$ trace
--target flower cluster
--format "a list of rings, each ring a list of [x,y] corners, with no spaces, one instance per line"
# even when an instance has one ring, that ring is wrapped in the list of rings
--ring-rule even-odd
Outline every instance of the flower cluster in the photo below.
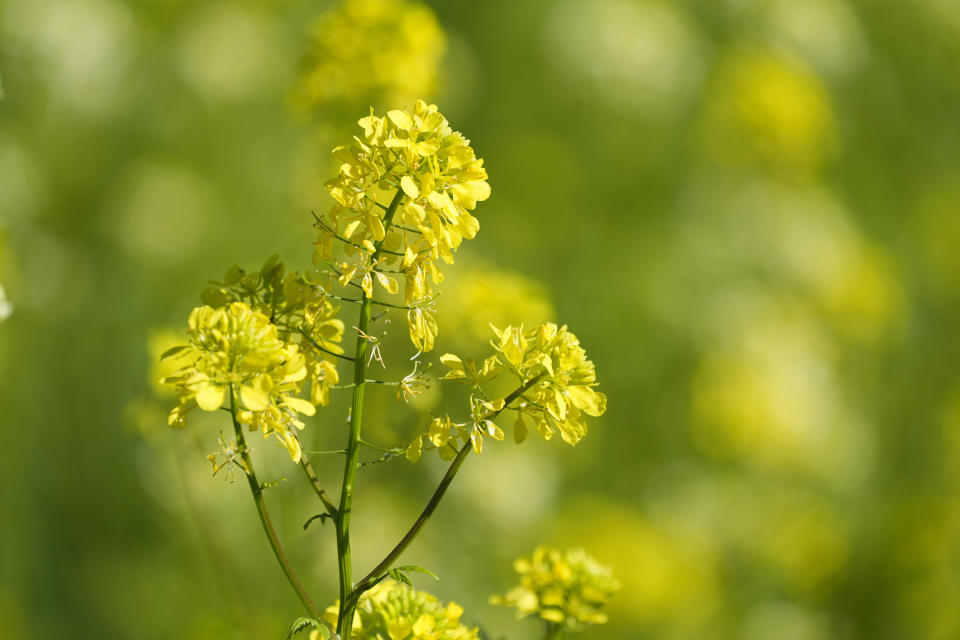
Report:
[[[406,457],[415,463],[425,450],[437,450],[442,459],[451,459],[460,447],[469,442],[476,453],[480,453],[485,434],[502,441],[505,433],[494,421],[508,407],[518,414],[513,426],[515,443],[524,442],[529,431],[528,420],[532,422],[543,437],[548,441],[557,430],[565,442],[574,445],[587,433],[583,415],[600,416],[606,411],[606,395],[593,389],[597,385],[594,364],[588,359],[576,336],[563,327],[550,323],[545,323],[529,331],[509,325],[501,330],[493,327],[496,339],[490,342],[498,354],[488,357],[479,365],[472,359],[446,354],[439,359],[449,369],[442,379],[458,381],[470,387],[472,391],[470,398],[471,420],[463,423],[454,422],[447,416],[433,418],[426,432],[420,434],[406,447]],[[513,396],[490,401],[481,386],[506,371],[518,377],[521,387]]]
[[[352,637],[358,640],[459,640],[478,640],[478,629],[469,629],[459,622],[464,609],[453,602],[444,605],[435,597],[425,592],[415,590],[392,580],[385,580],[364,593],[360,598],[355,614]],[[336,604],[327,609],[324,618],[333,625],[337,623],[338,608]],[[318,631],[311,633],[310,640],[318,640],[323,636]]]
[[[375,282],[391,295],[399,290],[394,274],[403,277],[411,341],[421,352],[432,350],[438,327],[432,311],[433,286],[444,279],[436,260],[450,264],[462,240],[475,237],[480,225],[469,211],[491,194],[482,160],[477,158],[467,139],[453,131],[437,107],[418,100],[413,110],[392,110],[384,118],[371,115],[358,121],[364,134],[353,147],[338,147],[333,152],[339,163],[338,175],[325,185],[335,202],[326,216],[318,220],[317,260],[332,261],[335,240],[343,245],[346,259],[332,266],[342,285],[359,284],[367,298],[372,298]]]
[[[609,568],[603,565],[579,548],[575,548],[564,551],[548,546],[539,546],[530,558],[518,558],[513,566],[519,577],[520,583],[504,595],[496,595],[489,598],[492,604],[515,607],[519,618],[534,614],[547,621],[574,631],[590,624],[604,624],[608,616],[600,610],[620,587]]]
[[[294,461],[300,461],[301,450],[296,431],[305,427],[298,415],[314,415],[316,406],[328,405],[330,388],[340,381],[333,358],[340,353],[344,325],[336,316],[338,309],[330,303],[323,288],[310,280],[306,274],[290,271],[275,257],[271,257],[259,271],[248,272],[236,266],[229,268],[222,281],[215,281],[201,294],[204,305],[193,310],[189,319],[189,344],[169,349],[162,357],[174,359],[180,365],[178,370],[160,381],[175,387],[180,401],[169,414],[170,426],[184,427],[189,411],[196,407],[206,411],[217,411],[229,400],[236,400],[237,421],[263,433],[264,437],[273,435],[286,447]],[[306,381],[310,383],[310,400],[297,397]]]
[[[525,330],[523,326],[508,326],[501,330],[494,327],[496,339],[490,343],[502,356],[505,368],[525,382],[537,380],[522,396],[517,409],[518,415],[514,427],[515,438],[519,443],[525,439],[528,430],[525,418],[530,419],[544,438],[549,440],[557,429],[565,442],[574,445],[586,434],[586,425],[581,414],[599,417],[606,411],[606,395],[593,389],[597,385],[594,363],[588,359],[576,336],[564,326],[560,327],[553,323],[545,323],[531,330]],[[459,378],[458,370],[454,369],[446,376]]]
[[[222,281],[214,281],[202,294],[202,301],[211,306],[218,307],[234,301],[246,302],[259,312],[270,317],[282,339],[295,344],[306,359],[307,377],[311,384],[310,401],[317,406],[328,406],[330,388],[340,382],[335,358],[344,352],[340,345],[345,328],[343,322],[337,318],[339,308],[331,304],[324,287],[311,279],[308,274],[287,270],[277,256],[273,256],[257,271],[248,272],[237,266],[229,268]]]
[[[286,343],[278,337],[277,328],[268,317],[242,302],[233,302],[218,309],[204,305],[193,310],[189,318],[189,344],[169,349],[165,357],[177,356],[188,360],[187,364],[162,382],[176,386],[179,402],[169,415],[169,425],[181,427],[185,425],[187,413],[196,406],[207,412],[219,410],[229,398],[231,406],[239,399],[238,421],[262,432],[264,436],[275,435],[288,450],[295,461],[300,459],[300,445],[292,428],[300,429],[304,427],[297,414],[314,415],[314,404],[295,396],[307,374],[305,357],[295,345]]]
[[[316,110],[344,112],[372,104],[405,104],[420,96],[431,95],[437,83],[437,71],[446,47],[445,37],[431,9],[419,3],[406,0],[345,0],[339,7],[319,17],[312,28],[310,48],[303,63],[303,73],[291,95],[295,108],[308,113]]]

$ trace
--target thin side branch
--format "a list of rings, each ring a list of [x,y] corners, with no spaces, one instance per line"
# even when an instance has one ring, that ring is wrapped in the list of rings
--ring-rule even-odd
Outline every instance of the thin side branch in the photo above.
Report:
[[[289,582],[309,614],[329,628],[312,602],[293,570],[280,543],[265,503],[262,488],[257,478],[241,426],[237,420],[236,405],[236,391],[231,384],[230,389],[230,410],[238,447],[244,465],[249,486],[265,533],[276,558]]]
[[[387,555],[382,561],[361,580],[350,594],[353,603],[357,601],[362,593],[372,587],[381,576],[390,569],[394,563],[413,541],[436,509],[463,463],[472,446],[472,442],[467,442],[460,448],[421,514],[400,541]],[[482,417],[481,420],[493,420],[515,400],[543,378],[544,373],[526,382],[504,399],[504,407],[498,410],[490,412]]]

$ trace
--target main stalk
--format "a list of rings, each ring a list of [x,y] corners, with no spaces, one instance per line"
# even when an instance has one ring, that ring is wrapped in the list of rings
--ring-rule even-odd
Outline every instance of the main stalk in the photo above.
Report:
[[[349,421],[349,429],[340,502],[336,520],[336,535],[338,555],[339,583],[339,609],[337,632],[343,640],[350,640],[352,629],[353,608],[350,596],[353,590],[350,539],[350,525],[354,482],[358,466],[364,402],[369,345],[368,332],[373,301],[364,291],[361,296],[354,361],[353,391]],[[384,214],[385,234],[388,230],[403,196],[403,191],[399,189]],[[370,259],[372,269],[381,253],[383,240],[375,244],[375,250]]]

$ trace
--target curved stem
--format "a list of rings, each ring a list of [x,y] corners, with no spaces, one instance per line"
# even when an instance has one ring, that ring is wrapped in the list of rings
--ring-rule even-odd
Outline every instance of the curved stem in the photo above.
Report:
[[[340,605],[338,616],[337,631],[343,640],[350,640],[353,620],[353,610],[348,599],[353,589],[350,541],[350,523],[352,507],[353,487],[359,462],[359,450],[361,437],[367,358],[369,343],[366,337],[370,322],[372,301],[364,291],[361,297],[354,363],[354,384],[349,422],[350,426],[347,444],[341,495],[336,521],[336,535],[338,558]],[[385,213],[383,221],[385,231],[389,228],[398,207],[404,196],[403,191],[398,189]],[[382,251],[383,239],[375,244],[375,251],[369,260],[374,264]]]
[[[381,562],[362,579],[351,594],[351,599],[355,602],[363,592],[373,586],[376,582],[393,564],[410,545],[436,509],[463,463],[473,444],[469,440],[460,448],[421,514],[403,537]],[[504,399],[504,405],[501,409],[486,414],[480,420],[491,420],[495,418],[526,391],[544,377],[543,373],[525,383]]]
[[[234,387],[230,384],[230,411],[239,450],[248,482],[261,523],[275,556],[291,586],[310,615],[319,621],[323,620],[293,570],[282,548],[266,507],[261,486],[257,478],[245,440],[242,428],[237,419],[236,404],[236,393]]]

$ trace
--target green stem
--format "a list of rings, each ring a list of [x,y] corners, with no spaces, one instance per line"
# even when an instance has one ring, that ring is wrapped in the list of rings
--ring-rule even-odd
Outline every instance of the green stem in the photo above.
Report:
[[[473,444],[469,440],[460,448],[421,514],[403,537],[381,562],[360,581],[350,596],[354,605],[364,591],[372,587],[383,574],[387,572],[400,556],[410,545],[433,514],[462,465]],[[504,408],[486,414],[480,420],[491,420],[495,418],[526,391],[544,377],[544,373],[526,382],[504,399]]]
[[[311,616],[322,622],[323,620],[293,570],[281,546],[264,501],[262,488],[257,478],[245,440],[242,428],[237,419],[236,400],[236,392],[230,384],[230,411],[239,450],[248,482],[260,520],[274,554],[288,581],[300,600]]]
[[[544,621],[546,622],[544,640],[553,640],[560,637],[563,628],[560,624],[549,621]]]
[[[328,354],[344,360],[352,361],[354,359],[343,354],[339,354],[331,350],[326,349],[320,345],[304,330],[300,327],[299,331],[308,341],[314,349]]]
[[[354,363],[354,383],[350,415],[350,426],[347,444],[341,495],[336,522],[336,535],[338,558],[340,606],[338,615],[337,632],[343,640],[350,640],[353,620],[353,610],[348,600],[353,589],[350,541],[350,525],[352,506],[353,488],[359,461],[359,454],[366,375],[367,355],[369,343],[366,337],[370,322],[372,301],[364,292],[361,297]],[[388,230],[397,209],[404,196],[403,191],[398,189],[385,213],[383,220],[384,228]],[[382,250],[383,239],[375,244],[375,250],[369,261],[374,265]]]
[[[306,453],[301,450],[301,459],[300,463],[310,483],[318,497],[324,506],[328,514],[334,518],[337,514],[337,509],[324,490],[315,471],[310,463]]]

